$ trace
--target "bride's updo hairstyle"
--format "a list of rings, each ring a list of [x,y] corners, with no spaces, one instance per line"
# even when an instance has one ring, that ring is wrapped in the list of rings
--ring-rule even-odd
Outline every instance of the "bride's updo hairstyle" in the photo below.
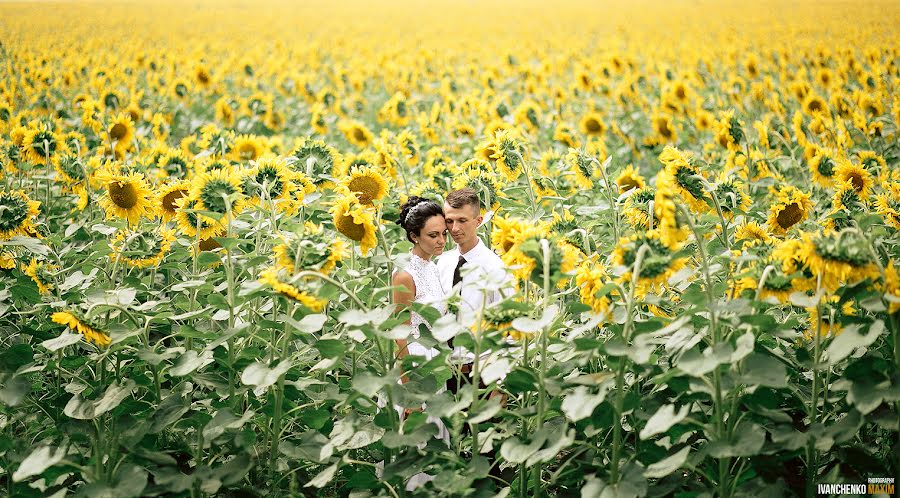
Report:
[[[444,216],[443,208],[437,202],[416,196],[411,196],[406,203],[402,205],[398,223],[406,232],[407,239],[411,242],[415,243],[411,235],[419,235],[427,220],[433,216],[437,215]]]

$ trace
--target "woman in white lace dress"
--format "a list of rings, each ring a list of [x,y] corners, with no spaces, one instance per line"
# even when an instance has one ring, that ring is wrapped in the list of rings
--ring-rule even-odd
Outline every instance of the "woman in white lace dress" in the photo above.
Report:
[[[433,259],[442,253],[445,245],[447,230],[442,206],[436,202],[413,196],[402,206],[399,223],[404,228],[408,240],[413,243],[408,264],[393,275],[392,283],[394,287],[393,302],[401,309],[413,302],[431,305],[442,314],[447,312],[445,293],[442,288],[437,267]],[[410,325],[414,328],[409,340],[398,340],[398,359],[409,355],[422,356],[429,360],[438,355],[438,350],[418,343],[420,325],[430,326],[416,311],[411,311]],[[413,490],[435,478],[425,473],[420,473],[411,477],[406,484],[406,490]],[[449,432],[443,423],[439,418],[429,416],[427,420],[439,427],[436,437],[443,440],[449,444]],[[405,375],[402,382],[406,382]]]
[[[392,284],[395,289],[393,295],[393,302],[402,308],[413,302],[431,305],[442,314],[446,313],[445,293],[442,288],[438,270],[433,258],[442,254],[445,246],[447,229],[442,206],[433,201],[413,196],[402,207],[399,222],[406,232],[407,239],[414,244],[410,254],[409,262],[404,268],[393,275]],[[419,334],[418,329],[421,324],[430,325],[417,313],[412,310],[410,322],[414,330],[410,341],[401,340],[397,341],[399,350],[397,357],[401,358],[409,354],[425,357],[430,360],[439,354],[435,348],[427,348],[415,341]]]

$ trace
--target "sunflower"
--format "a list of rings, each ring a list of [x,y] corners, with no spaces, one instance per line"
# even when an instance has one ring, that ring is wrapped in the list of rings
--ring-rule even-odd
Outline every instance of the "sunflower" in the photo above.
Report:
[[[745,221],[735,228],[735,239],[742,242],[743,249],[745,249],[759,245],[769,245],[774,244],[775,240],[765,227],[753,221]]]
[[[375,201],[379,201],[387,195],[388,191],[388,181],[382,176],[378,170],[372,167],[362,166],[354,166],[350,171],[348,176],[341,180],[340,184],[345,187],[356,196],[360,204],[367,206],[372,206]]]
[[[814,181],[821,186],[828,187],[832,185],[834,177],[836,161],[835,160],[836,154],[824,148],[816,147],[816,152],[812,159],[808,163]]]
[[[253,135],[239,135],[234,140],[234,144],[231,150],[231,155],[234,160],[241,162],[255,160],[261,156],[266,152],[266,147],[261,138]]]
[[[553,140],[562,144],[568,148],[578,148],[580,144],[579,140],[576,138],[573,129],[567,124],[561,123],[555,127],[553,135]]]
[[[537,103],[529,99],[525,99],[517,107],[514,113],[516,123],[523,126],[532,132],[536,131],[540,128],[541,110]]]
[[[714,124],[715,138],[716,142],[723,148],[730,150],[740,150],[740,144],[744,137],[741,123],[734,115],[734,110],[729,110],[720,112],[718,118]]]
[[[286,278],[285,272],[280,268],[276,266],[267,269],[260,273],[259,282],[270,287],[275,291],[288,298],[292,299],[305,307],[313,313],[318,313],[322,311],[327,303],[327,300],[322,299],[297,287],[292,279]]]
[[[678,247],[687,239],[689,232],[687,224],[681,219],[677,209],[678,189],[673,178],[663,170],[657,176],[656,189],[653,200],[653,227],[657,232],[661,241],[668,247],[673,250]]]
[[[177,201],[188,194],[191,185],[189,181],[182,180],[169,183],[162,186],[157,193],[158,205],[158,211],[164,221],[169,221],[175,218],[177,214],[178,206]]]
[[[188,194],[175,200],[176,212],[174,219],[180,231],[189,237],[205,240],[218,236],[225,232],[226,228],[224,224],[207,216],[200,215],[197,211],[201,210],[197,199],[192,197]]]
[[[842,322],[845,317],[856,315],[856,310],[851,301],[846,301],[841,304],[839,296],[831,296],[826,299],[821,308],[824,313],[820,317],[819,312],[819,307],[812,307],[806,308],[809,317],[808,328],[804,333],[804,337],[808,340],[813,340],[818,330],[820,337],[834,337],[838,335],[842,332],[843,326]]]
[[[107,129],[108,138],[110,141],[110,146],[117,151],[127,151],[135,136],[135,125],[128,113],[123,112],[116,115],[110,123]]]
[[[4,252],[0,252],[0,269],[9,270],[16,268],[16,263],[15,258],[13,254]]]
[[[40,202],[31,200],[25,192],[20,190],[0,191],[0,241],[8,240],[16,236],[29,236],[35,232],[34,225],[34,218],[39,214]]]
[[[809,115],[814,116],[819,114],[826,115],[830,115],[830,111],[826,102],[823,98],[813,92],[807,94],[802,103],[802,109]]]
[[[807,219],[812,208],[812,203],[810,200],[809,195],[790,185],[783,185],[776,192],[776,201],[771,205],[767,222],[773,233],[777,235],[785,235],[789,229]]]
[[[889,305],[888,313],[892,314],[900,311],[900,273],[895,266],[894,261],[890,259],[889,263],[885,269],[885,278],[881,289],[885,295],[891,297],[888,299]]]
[[[166,178],[173,178],[182,179],[186,178],[191,170],[193,170],[193,162],[185,156],[181,150],[177,149],[172,149],[160,156],[156,163],[159,170],[159,176]]]
[[[83,161],[76,155],[68,153],[56,156],[52,160],[58,179],[62,180],[65,185],[71,188],[76,185],[85,183],[86,177],[86,167]]]
[[[590,307],[594,313],[607,313],[611,304],[610,294],[609,291],[603,292],[606,284],[610,283],[608,272],[606,268],[596,255],[582,262],[578,267],[575,273],[575,282],[579,290],[580,299],[582,303]]]
[[[111,259],[124,262],[130,266],[137,268],[157,267],[171,247],[172,243],[175,239],[175,234],[173,230],[158,227],[148,230],[125,229],[117,231],[110,244],[112,251],[110,255]]]
[[[644,254],[639,270],[637,291],[641,296],[652,290],[657,290],[664,285],[670,276],[685,266],[687,258],[676,256],[680,248],[670,249],[660,238],[659,231],[653,230],[622,238],[618,242],[611,256],[612,263],[618,266],[622,266],[626,268],[618,280],[621,283],[631,282],[634,268],[640,248],[645,245],[649,248]]]
[[[108,346],[111,342],[111,338],[106,333],[91,325],[71,312],[65,311],[52,313],[51,320],[55,323],[67,326],[71,331],[82,335],[87,342],[96,344],[98,346]]]
[[[889,224],[895,228],[900,230],[900,186],[893,186],[877,196],[874,204],[876,210],[885,220]]]
[[[361,149],[370,145],[373,140],[373,134],[362,122],[355,120],[341,120],[338,124],[338,128],[344,135],[347,141]]]
[[[670,115],[665,113],[655,112],[651,118],[651,127],[653,132],[652,136],[645,139],[645,144],[652,146],[662,144],[667,144],[676,142],[678,138],[677,130]]]
[[[355,242],[359,243],[361,252],[364,257],[368,255],[369,251],[375,247],[377,243],[375,220],[372,212],[364,206],[359,203],[354,195],[344,195],[335,202],[331,210],[334,225],[337,231]]]
[[[580,149],[569,149],[565,157],[565,162],[569,167],[570,171],[575,175],[575,182],[580,188],[588,190],[593,188],[593,177],[599,175],[598,162],[595,157],[587,153],[587,151]]]
[[[53,131],[49,125],[45,124],[35,124],[27,129],[22,139],[21,147],[24,152],[24,159],[36,164],[46,165],[58,152],[66,151],[66,147],[60,135]]]
[[[32,279],[41,294],[47,294],[55,287],[56,277],[56,273],[60,270],[60,266],[43,261],[39,261],[35,258],[31,258],[29,264],[22,267],[23,272]]]
[[[342,160],[337,151],[322,141],[305,138],[290,152],[289,157],[295,159],[289,163],[294,171],[302,173],[311,178],[315,185],[322,186],[331,182],[332,178],[339,176],[336,168]]]
[[[875,182],[872,174],[865,167],[854,164],[848,160],[840,160],[837,167],[834,172],[835,181],[839,183],[850,181],[862,200],[867,200],[871,193]]]
[[[813,275],[821,279],[821,287],[832,292],[836,290],[845,283],[853,283],[869,278],[876,278],[879,273],[865,240],[853,231],[832,232],[828,232],[812,234],[807,233],[802,235],[802,241],[801,256]]]
[[[657,180],[657,187],[659,192],[661,183],[671,187],[674,193],[682,198],[695,213],[703,213],[708,211],[710,207],[707,203],[708,195],[705,188],[706,180],[702,173],[690,163],[690,156],[675,147],[667,146],[660,155],[659,159],[665,166],[664,170],[659,173]]]
[[[525,143],[518,131],[514,129],[502,129],[491,135],[489,139],[479,144],[475,156],[489,161],[493,160],[499,172],[510,182],[515,181],[521,174],[527,154]]]
[[[754,297],[759,290],[759,298],[763,300],[773,299],[782,304],[790,301],[790,296],[796,289],[793,282],[794,275],[783,273],[782,262],[774,258],[766,258],[755,263],[737,278],[735,284],[735,292],[739,294],[749,291]],[[765,274],[765,279],[760,288],[760,282]]]
[[[292,192],[295,187],[293,181],[294,173],[288,168],[285,160],[277,156],[266,155],[251,163],[253,167],[242,172],[241,177],[242,190],[250,204],[259,206],[267,200],[272,202],[278,210],[284,212],[289,206]]]
[[[232,216],[240,212],[244,207],[245,199],[238,176],[222,170],[213,172],[207,172],[200,174],[193,179],[189,197],[198,201],[196,209],[213,212],[218,215],[217,221],[224,221],[229,214],[229,208]]]
[[[651,228],[650,223],[651,203],[655,198],[655,189],[649,187],[645,187],[637,190],[631,190],[623,205],[623,213],[628,223],[637,229],[649,229],[660,226],[654,215],[653,225]]]
[[[712,193],[717,201],[725,217],[729,220],[733,218],[735,212],[744,213],[750,208],[752,201],[750,197],[747,193],[743,183],[723,173],[719,177],[714,190]]]
[[[607,127],[603,120],[601,115],[595,112],[588,112],[583,116],[579,122],[579,130],[585,135],[589,137],[602,137],[607,129]]]
[[[472,188],[479,196],[487,210],[497,210],[500,206],[500,199],[503,198],[502,182],[491,170],[489,163],[481,159],[475,158],[467,161],[460,166],[460,172],[453,177],[452,186],[454,190],[465,188]]]
[[[639,190],[645,188],[646,184],[644,177],[640,175],[639,171],[631,164],[629,164],[616,179],[616,183],[621,194],[622,193],[635,189]]]
[[[198,147],[205,151],[208,151],[211,156],[219,158],[225,157],[235,148],[236,137],[233,131],[220,128],[214,124],[207,124],[200,128],[201,136],[197,143]],[[248,155],[253,155],[251,151]]]
[[[97,176],[105,192],[99,201],[107,214],[107,218],[119,218],[127,220],[129,224],[137,224],[141,217],[152,218],[156,215],[152,200],[153,195],[143,175],[139,173],[121,174],[117,173],[104,172]]]
[[[307,223],[302,236],[287,237],[282,239],[282,243],[275,246],[273,252],[276,258],[276,266],[292,274],[302,270],[312,270],[325,274],[329,274],[335,269],[337,264],[346,258],[348,248],[346,242],[341,238],[332,236],[324,231],[321,226]]]

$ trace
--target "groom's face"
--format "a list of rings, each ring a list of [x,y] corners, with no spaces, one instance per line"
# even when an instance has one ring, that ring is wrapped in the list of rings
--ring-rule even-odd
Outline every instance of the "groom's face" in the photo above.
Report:
[[[455,243],[460,246],[469,246],[477,237],[477,229],[483,219],[477,206],[470,205],[466,204],[456,209],[445,202],[444,207],[445,217],[448,230]]]

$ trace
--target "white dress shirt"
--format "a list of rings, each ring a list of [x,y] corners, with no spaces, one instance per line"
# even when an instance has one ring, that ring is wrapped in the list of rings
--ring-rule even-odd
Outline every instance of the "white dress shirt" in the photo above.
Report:
[[[491,250],[479,239],[474,247],[462,255],[466,262],[461,271],[462,280],[460,292],[461,300],[458,313],[461,323],[468,325],[474,324],[478,317],[482,304],[488,305],[502,300],[504,295],[512,295],[512,278],[499,256]],[[458,247],[442,254],[437,262],[442,287],[448,294],[452,291],[453,275],[461,254]],[[486,299],[480,285],[486,282],[494,283],[494,288],[503,288],[503,290],[493,290],[487,291]],[[500,283],[505,284],[498,287]]]

